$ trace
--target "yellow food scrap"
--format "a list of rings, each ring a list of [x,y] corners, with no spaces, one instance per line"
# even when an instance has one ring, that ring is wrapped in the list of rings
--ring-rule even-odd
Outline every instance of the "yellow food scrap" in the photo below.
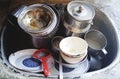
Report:
[[[32,19],[30,21],[30,29],[33,30],[40,30],[42,26],[41,27],[39,22],[35,21]]]

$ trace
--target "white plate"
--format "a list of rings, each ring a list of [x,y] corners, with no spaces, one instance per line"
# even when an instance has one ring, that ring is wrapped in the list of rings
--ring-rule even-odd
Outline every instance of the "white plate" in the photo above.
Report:
[[[9,60],[10,64],[19,69],[24,71],[35,72],[42,72],[43,71],[42,66],[39,65],[35,67],[28,67],[23,64],[23,60],[24,61],[32,57],[32,55],[34,52],[35,51],[38,49],[24,49],[26,50],[21,50],[14,53],[9,56]],[[63,73],[64,77],[71,76],[71,77],[85,73],[86,73],[89,68],[89,63],[87,59],[86,61],[74,69],[73,71],[69,72]],[[50,58],[47,62],[53,63],[49,65],[48,63],[51,73],[50,77],[51,75],[51,77],[59,75],[59,71],[55,68],[54,63],[54,59],[52,58]]]
[[[83,74],[86,73],[89,69],[89,65],[90,67],[89,62],[86,58],[86,61],[83,62],[85,63],[79,64],[80,65],[73,70],[69,72],[64,72],[63,75],[65,77],[75,77],[81,75],[79,74]],[[60,74],[59,73],[59,72],[54,66],[51,70],[51,75],[49,76],[53,77]]]
[[[9,56],[9,60],[10,64],[17,68],[21,70],[32,72],[42,72],[43,70],[42,65],[41,67],[40,61],[38,64],[38,60],[33,61],[34,58],[32,57],[33,53],[38,49],[24,49],[26,50],[21,50],[14,53]],[[54,60],[52,59],[53,60],[50,59],[46,62],[49,62],[53,64]],[[49,63],[50,66],[49,67],[52,65],[50,64]]]

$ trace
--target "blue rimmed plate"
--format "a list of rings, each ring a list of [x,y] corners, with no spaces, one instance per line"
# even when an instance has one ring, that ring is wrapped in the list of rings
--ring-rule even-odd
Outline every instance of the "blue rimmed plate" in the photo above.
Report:
[[[15,67],[19,69],[24,71],[35,72],[42,72],[43,70],[41,63],[42,62],[32,57],[33,53],[38,49],[23,49],[25,50],[21,50],[14,53],[9,56],[9,63]],[[53,66],[54,61],[53,58],[51,58],[46,62],[48,62],[48,66],[50,67]]]

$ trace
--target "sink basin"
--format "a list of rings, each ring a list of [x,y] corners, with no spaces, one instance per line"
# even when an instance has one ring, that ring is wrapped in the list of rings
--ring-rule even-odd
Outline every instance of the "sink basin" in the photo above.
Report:
[[[22,74],[25,74],[31,76],[44,76],[43,74],[39,73],[33,73],[25,72],[13,67],[8,61],[8,58],[10,54],[15,52],[19,50],[30,48],[35,48],[32,43],[32,37],[21,29],[18,25],[17,22],[16,18],[14,18],[12,17],[14,16],[9,16],[9,18],[13,18],[14,20],[14,23],[11,23],[11,21],[7,20],[2,30],[1,31],[1,53],[3,60],[3,61],[7,66],[13,70]],[[107,40],[107,44],[106,49],[108,52],[108,54],[101,60],[100,61],[100,65],[102,65],[98,68],[94,69],[90,68],[92,70],[90,70],[86,73],[85,73],[86,75],[89,74],[101,73],[99,72],[104,71],[111,68],[112,67],[117,63],[119,55],[119,42],[117,33],[115,27],[110,18],[107,17],[104,13],[99,10],[96,10],[96,14],[94,19],[93,21],[94,25],[92,27],[93,29],[97,29],[99,30],[106,36]],[[76,73],[78,74],[63,75],[67,77],[74,76],[80,76],[83,74]],[[58,75],[51,75],[53,76],[49,76],[52,77],[58,77]],[[92,65],[91,63],[90,66]]]

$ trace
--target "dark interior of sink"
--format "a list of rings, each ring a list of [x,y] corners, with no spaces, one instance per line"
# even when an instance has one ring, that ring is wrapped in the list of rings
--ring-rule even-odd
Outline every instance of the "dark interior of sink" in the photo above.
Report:
[[[3,58],[3,60],[8,60],[8,58],[10,54],[15,52],[19,50],[31,48],[35,48],[32,43],[32,37],[21,29],[16,22],[18,21],[11,16],[9,16],[10,19],[11,17],[14,22],[15,20],[14,24],[10,22],[9,23],[8,19],[3,27],[1,34],[1,47],[2,51],[1,51]],[[94,25],[93,24],[92,28],[100,30],[107,38],[107,44],[106,49],[108,52],[108,54],[100,61],[101,67],[97,69],[90,70],[87,72],[90,72],[98,70],[106,67],[110,65],[114,60],[117,54],[117,52],[118,48],[117,45],[118,41],[117,43],[116,33],[114,27],[107,17],[100,11],[96,11],[96,15],[93,21]],[[4,61],[7,62],[9,61]]]

